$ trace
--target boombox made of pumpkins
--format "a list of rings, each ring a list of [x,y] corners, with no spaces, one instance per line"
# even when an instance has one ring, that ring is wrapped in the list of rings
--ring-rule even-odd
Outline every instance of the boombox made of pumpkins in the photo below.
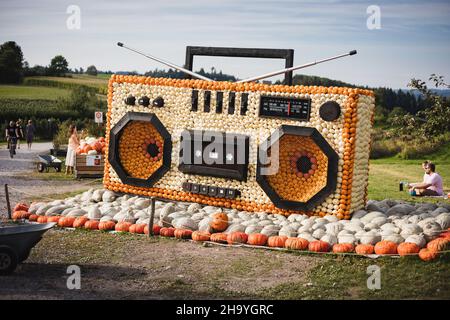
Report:
[[[182,79],[153,78],[121,75],[113,75],[109,82],[107,122],[107,160],[105,164],[104,185],[109,190],[172,200],[195,202],[253,212],[261,211],[286,215],[293,213],[305,213],[309,215],[335,215],[340,219],[348,219],[354,211],[364,207],[367,195],[370,137],[374,108],[374,95],[372,91],[352,88],[272,85],[257,83],[237,83]],[[212,149],[208,146],[214,142],[221,141]]]

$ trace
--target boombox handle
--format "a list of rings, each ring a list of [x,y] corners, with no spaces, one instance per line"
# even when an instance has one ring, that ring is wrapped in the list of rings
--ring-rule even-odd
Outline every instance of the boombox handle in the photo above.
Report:
[[[186,46],[186,55],[185,68],[192,71],[193,67],[193,59],[195,55],[202,56],[212,56],[235,57],[263,58],[274,59],[285,59],[285,68],[289,68],[293,67],[294,51],[293,49],[275,49],[253,48],[242,48],[220,47],[219,47]],[[284,85],[292,85],[292,71],[290,71],[285,73]],[[191,76],[186,74],[186,78],[191,78]]]

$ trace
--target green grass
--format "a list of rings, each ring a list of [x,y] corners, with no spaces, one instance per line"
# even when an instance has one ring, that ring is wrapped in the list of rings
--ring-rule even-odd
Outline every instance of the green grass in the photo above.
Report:
[[[55,100],[59,97],[67,97],[69,94],[69,90],[57,88],[47,87],[40,87],[17,85],[0,85],[0,98],[19,99],[31,99],[29,100],[40,99]]]

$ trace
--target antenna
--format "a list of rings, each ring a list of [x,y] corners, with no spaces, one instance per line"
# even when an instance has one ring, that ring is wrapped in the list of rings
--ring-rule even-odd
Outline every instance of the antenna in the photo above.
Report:
[[[253,81],[262,79],[285,73],[296,70],[304,68],[318,64],[347,56],[355,55],[358,52],[355,50],[350,51],[350,52],[336,56],[317,61],[316,61],[302,65],[292,67],[272,72],[257,76],[237,81],[237,83],[240,83]]]
[[[183,72],[199,79],[209,81],[214,81],[211,79],[206,77],[179,66],[176,65],[172,63],[158,58],[148,54],[145,54],[137,50],[127,46],[120,42],[118,42],[117,45],[124,48],[139,54],[157,62],[164,64],[177,70]]]

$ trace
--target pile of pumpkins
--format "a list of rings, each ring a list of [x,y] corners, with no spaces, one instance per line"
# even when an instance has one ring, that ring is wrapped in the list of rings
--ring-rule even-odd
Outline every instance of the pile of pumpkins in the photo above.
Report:
[[[96,138],[92,137],[88,137],[82,140],[81,139],[80,144],[76,150],[76,154],[79,155],[104,155],[106,151],[106,141],[104,137]]]
[[[274,235],[270,236],[257,232],[249,234],[240,231],[224,232],[230,227],[228,216],[225,212],[213,213],[209,225],[208,231],[202,230],[193,230],[181,227],[175,227],[169,223],[153,224],[153,234],[168,237],[174,237],[180,239],[191,239],[195,241],[208,241],[232,245],[237,244],[242,245],[263,246],[293,250],[307,250],[311,252],[368,255],[374,254],[379,255],[398,255],[402,256],[417,255],[424,261],[430,261],[436,259],[440,253],[450,249],[450,228],[444,231],[436,238],[430,241],[422,248],[414,242],[403,242],[398,244],[394,241],[382,240],[374,244],[366,243],[336,243],[332,244],[322,240],[308,240],[301,237],[295,237],[283,235]],[[148,223],[134,223],[125,219],[119,222],[109,219],[100,219],[100,215],[94,217],[91,213],[81,216],[59,215],[52,212],[48,215],[40,215],[30,212],[29,206],[24,203],[19,203],[14,207],[13,220],[26,219],[32,222],[42,223],[55,222],[61,228],[82,228],[92,230],[127,232],[141,234],[149,234]]]

